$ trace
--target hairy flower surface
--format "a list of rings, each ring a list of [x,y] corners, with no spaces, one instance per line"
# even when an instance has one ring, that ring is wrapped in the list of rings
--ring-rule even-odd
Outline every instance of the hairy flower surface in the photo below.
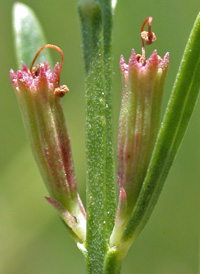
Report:
[[[13,70],[10,71],[11,81],[16,93],[19,103],[26,131],[34,156],[51,197],[51,199],[47,199],[53,207],[60,211],[60,215],[63,216],[64,208],[66,211],[65,216],[73,215],[78,224],[81,220],[84,228],[85,224],[85,212],[77,192],[77,186],[69,135],[66,125],[61,102],[61,98],[68,90],[67,86],[60,86],[60,75],[61,67],[57,62],[53,72],[47,62],[38,64],[36,68],[31,67],[30,71],[24,63],[22,66],[22,70],[15,73]]]
[[[164,85],[165,80],[169,64],[169,54],[167,53],[162,60],[155,50],[148,60],[144,60],[141,55],[136,55],[134,49],[127,65],[122,55],[120,65],[122,76],[122,101],[119,122],[118,145],[118,183],[119,187],[123,187],[126,191],[128,203],[128,210],[131,211],[135,203],[145,176],[149,163],[158,131],[161,106],[161,101],[163,93]]]
[[[166,53],[164,57],[162,58],[158,55],[156,49],[152,54],[147,61],[145,55],[145,45],[150,45],[156,40],[156,36],[151,30],[152,17],[148,17],[144,22],[141,29],[142,49],[142,54],[136,54],[133,49],[128,65],[125,61],[123,56],[121,55],[120,66],[122,77],[122,99],[119,119],[118,138],[118,168],[117,181],[119,189],[123,189],[126,194],[127,203],[126,220],[127,222],[136,202],[146,174],[153,150],[158,132],[160,117],[162,96],[163,96],[164,85],[169,65],[169,53]],[[148,22],[148,31],[144,31],[144,27]]]

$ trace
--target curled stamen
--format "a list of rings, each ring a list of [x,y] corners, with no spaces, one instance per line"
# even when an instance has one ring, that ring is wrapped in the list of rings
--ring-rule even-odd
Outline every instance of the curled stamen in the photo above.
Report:
[[[35,68],[33,66],[40,53],[45,49],[47,48],[51,48],[56,50],[60,53],[61,57],[60,68],[60,73],[61,71],[64,60],[64,56],[63,52],[58,46],[51,44],[47,44],[43,46],[36,54],[32,62],[30,69],[30,73],[34,73],[35,72]]]
[[[141,32],[142,48],[142,52],[141,61],[145,63],[145,45],[149,45],[156,41],[156,36],[151,30],[151,26],[153,18],[151,17],[147,17],[149,18],[146,18],[141,28]],[[147,23],[148,23],[148,31],[144,31],[144,28]]]

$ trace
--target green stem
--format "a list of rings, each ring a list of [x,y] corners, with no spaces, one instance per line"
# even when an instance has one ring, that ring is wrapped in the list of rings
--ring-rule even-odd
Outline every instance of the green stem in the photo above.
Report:
[[[105,255],[107,250],[106,241],[106,221],[105,223],[106,209],[104,204],[105,194],[105,143],[105,95],[104,86],[103,63],[103,52],[102,29],[102,16],[100,6],[99,4],[93,1],[88,1],[86,6],[83,0],[79,5],[79,12],[81,21],[83,38],[83,49],[85,64],[86,78],[85,76],[86,94],[86,150],[87,172],[87,234],[86,239],[88,273],[103,273],[103,264]]]
[[[80,0],[78,6],[81,23],[83,44],[83,52],[85,64],[86,106],[86,150],[87,172],[87,231],[86,242],[88,273],[104,273],[104,262],[108,248],[109,238],[114,224],[114,220],[116,205],[115,182],[114,177],[114,166],[112,142],[111,97],[111,82],[112,78],[111,61],[111,46],[112,16],[111,5],[110,1]]]
[[[106,108],[105,106],[106,128],[106,168],[105,172],[106,180],[106,200],[108,212],[107,213],[107,237],[110,237],[113,227],[115,217],[116,207],[116,188],[115,177],[114,164],[113,149],[112,142],[113,144],[112,127],[112,96],[111,92],[112,86],[112,35],[113,17],[113,13],[111,4],[111,0],[99,0],[102,8],[103,28],[104,59],[104,74],[105,94]]]
[[[120,274],[121,270],[121,265],[122,259],[118,250],[114,248],[109,249],[109,250],[105,259],[104,270],[104,274]]]

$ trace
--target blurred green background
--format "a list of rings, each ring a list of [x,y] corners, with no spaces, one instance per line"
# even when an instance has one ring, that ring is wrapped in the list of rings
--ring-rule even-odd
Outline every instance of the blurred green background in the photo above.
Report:
[[[9,76],[10,68],[17,69],[16,60],[14,51],[12,27],[12,6],[15,1],[0,0],[0,65],[1,73],[0,77],[1,87],[0,114],[0,248],[0,274],[43,274],[86,273],[83,257],[59,220],[56,214],[43,198],[47,193],[30,151],[24,131],[16,98],[11,86]],[[200,102],[198,102],[184,141],[168,178],[158,203],[147,226],[130,250],[123,264],[122,274],[198,274],[199,253],[200,181],[200,120]],[[153,1],[145,0],[118,0],[116,11],[114,29],[114,45],[113,49],[114,59],[113,89],[114,141],[116,147],[117,121],[119,113],[121,90],[121,78],[119,68],[119,57],[123,53],[127,62],[133,47],[139,54],[141,50],[140,29],[145,18],[150,15],[154,17],[152,30],[157,34],[157,41],[146,50],[148,55],[156,48],[162,57],[166,51],[170,51],[170,67],[165,90],[163,110],[166,106],[186,42],[196,16],[200,9],[200,0],[157,0]],[[81,196],[85,203],[85,155],[84,122],[85,116],[84,93],[84,74],[81,53],[81,40],[79,24],[75,0],[61,0],[57,1],[49,0],[26,0],[22,2],[30,6],[36,13],[42,24],[48,43],[55,43],[63,49],[65,56],[65,61],[61,77],[61,83],[69,85],[70,93],[63,98],[64,109],[72,142],[75,165]],[[60,58],[56,53],[52,52],[55,62]]]

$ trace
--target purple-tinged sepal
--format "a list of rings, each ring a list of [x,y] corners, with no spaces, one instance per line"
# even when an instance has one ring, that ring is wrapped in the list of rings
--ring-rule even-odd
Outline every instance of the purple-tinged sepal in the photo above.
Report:
[[[56,201],[65,208],[67,212],[76,218],[78,222],[82,221],[84,226],[86,226],[86,214],[77,191],[77,185],[71,148],[70,139],[66,124],[61,102],[61,97],[69,91],[66,85],[60,86],[60,76],[63,60],[63,53],[57,46],[51,45],[46,45],[37,53],[29,70],[25,64],[22,65],[22,70],[15,73],[13,70],[10,71],[11,81],[16,93],[20,107],[26,133],[41,174],[52,199]],[[41,50],[47,47],[52,47],[61,53],[62,59],[60,64],[56,63],[53,72],[47,62],[38,64],[36,68],[32,67]]]
[[[146,39],[143,41],[142,54],[136,54],[133,49],[128,65],[125,61],[123,56],[121,57],[120,66],[122,77],[122,99],[119,119],[118,138],[118,168],[117,181],[119,189],[124,188],[127,198],[127,203],[126,222],[130,217],[131,213],[136,202],[146,174],[153,150],[158,132],[160,117],[162,96],[163,96],[164,85],[169,65],[169,52],[162,58],[158,55],[156,49],[146,61],[144,45],[150,44],[155,41],[155,34],[149,32],[145,33],[143,31],[144,24],[141,31],[143,32],[142,39]],[[151,22],[150,17],[144,22]]]

